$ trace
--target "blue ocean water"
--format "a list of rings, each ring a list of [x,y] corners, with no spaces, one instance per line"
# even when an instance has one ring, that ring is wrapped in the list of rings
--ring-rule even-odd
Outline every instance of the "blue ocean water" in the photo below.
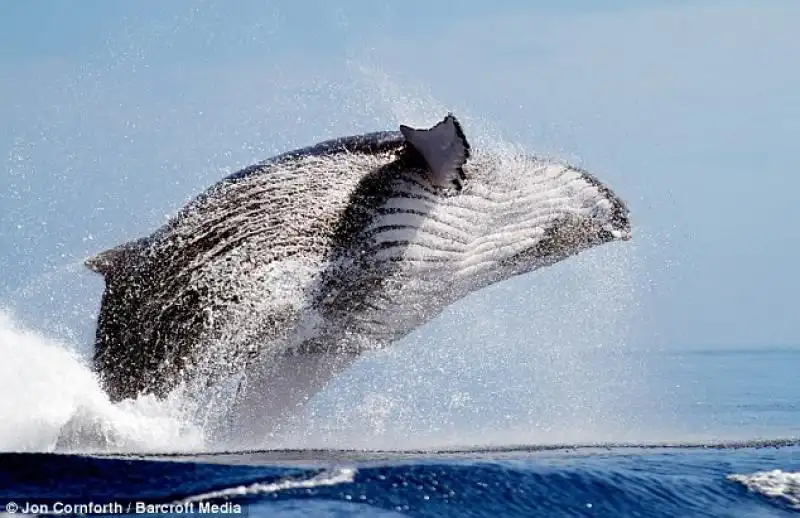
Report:
[[[437,516],[743,517],[797,516],[800,511],[800,390],[796,377],[800,349],[761,348],[752,350],[649,352],[661,368],[653,372],[653,385],[671,392],[672,417],[685,424],[685,435],[664,443],[553,445],[530,444],[423,451],[285,450],[169,455],[73,455],[46,453],[0,453],[0,498],[7,511],[61,514],[65,511],[117,514],[246,514],[250,516]]]

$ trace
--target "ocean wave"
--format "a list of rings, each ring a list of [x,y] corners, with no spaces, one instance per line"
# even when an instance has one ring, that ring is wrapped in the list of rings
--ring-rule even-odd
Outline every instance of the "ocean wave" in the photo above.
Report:
[[[194,503],[247,506],[252,515],[274,516],[292,509],[293,516],[312,511],[318,515],[334,515],[333,510],[352,504],[375,513],[396,512],[412,516],[558,516],[603,517],[607,516],[696,517],[782,516],[797,509],[800,477],[793,459],[798,447],[788,447],[779,454],[774,450],[672,450],[658,454],[627,450],[599,453],[517,453],[500,459],[434,455],[377,459],[316,462],[300,459],[259,464],[259,459],[247,453],[215,463],[180,460],[155,460],[36,454],[0,454],[0,503],[24,499],[30,502],[139,502],[179,506]],[[747,465],[774,465],[777,470],[741,475],[728,475],[732,470],[747,473]]]
[[[786,472],[779,469],[768,471],[762,471],[749,474],[733,474],[728,476],[729,480],[742,484],[750,491],[763,495],[769,498],[785,501],[791,508],[800,510],[800,472]]]
[[[274,482],[266,483],[259,482],[203,493],[183,499],[179,503],[184,504],[194,502],[200,502],[212,500],[238,498],[278,492],[283,490],[298,489],[306,489],[350,483],[354,481],[356,468],[339,468],[329,471],[324,471],[308,479],[290,478]]]

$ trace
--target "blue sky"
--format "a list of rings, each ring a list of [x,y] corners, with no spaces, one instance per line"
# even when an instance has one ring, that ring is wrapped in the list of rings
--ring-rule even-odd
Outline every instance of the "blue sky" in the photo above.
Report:
[[[456,10],[444,2],[239,2],[71,2],[51,0],[8,3],[0,17],[0,148],[4,162],[0,185],[0,303],[38,327],[90,341],[102,283],[78,264],[85,255],[152,231],[188,199],[227,172],[285,150],[332,136],[433,122],[449,109],[463,118],[478,143],[505,141],[579,163],[612,185],[630,204],[637,237],[623,248],[601,250],[491,290],[465,301],[429,329],[438,336],[459,336],[452,315],[520,330],[507,340],[523,340],[545,307],[562,308],[578,297],[576,279],[598,288],[598,276],[612,276],[618,286],[572,311],[599,314],[605,296],[624,301],[626,341],[644,347],[752,347],[800,344],[800,320],[796,317],[800,236],[794,227],[800,189],[796,140],[800,130],[800,40],[795,36],[800,7],[796,2],[569,2],[459,2]]]

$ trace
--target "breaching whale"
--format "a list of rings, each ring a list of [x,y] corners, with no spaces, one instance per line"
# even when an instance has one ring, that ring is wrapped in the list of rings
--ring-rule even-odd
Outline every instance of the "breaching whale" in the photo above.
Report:
[[[410,128],[339,138],[274,157],[228,176],[198,196],[153,234],[107,250],[85,261],[88,268],[103,275],[105,287],[97,323],[94,366],[110,398],[116,401],[148,393],[163,397],[181,383],[201,378],[208,387],[239,375],[250,396],[263,398],[256,412],[269,419],[302,402],[366,350],[385,347],[439,314],[455,301],[486,286],[554,263],[597,245],[631,237],[628,207],[612,190],[583,169],[529,155],[473,150],[459,121],[451,114],[429,129]]]

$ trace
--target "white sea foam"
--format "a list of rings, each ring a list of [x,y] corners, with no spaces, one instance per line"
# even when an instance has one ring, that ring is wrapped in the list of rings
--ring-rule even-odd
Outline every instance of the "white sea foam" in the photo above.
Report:
[[[355,468],[340,468],[329,471],[324,471],[309,479],[286,479],[271,483],[256,483],[245,486],[238,486],[192,496],[179,502],[183,504],[225,498],[232,498],[253,495],[273,493],[284,490],[293,489],[305,489],[349,483],[353,482],[356,472]]]
[[[751,491],[772,498],[782,500],[788,503],[790,507],[800,510],[800,472],[788,472],[777,469],[770,471],[763,471],[750,474],[733,474],[728,476],[728,479],[741,484]]]
[[[88,365],[66,344],[21,327],[6,312],[0,311],[0,377],[3,381],[0,390],[0,451],[195,451],[203,448],[203,434],[184,419],[182,405],[176,396],[162,402],[149,397],[114,404],[110,402]]]

